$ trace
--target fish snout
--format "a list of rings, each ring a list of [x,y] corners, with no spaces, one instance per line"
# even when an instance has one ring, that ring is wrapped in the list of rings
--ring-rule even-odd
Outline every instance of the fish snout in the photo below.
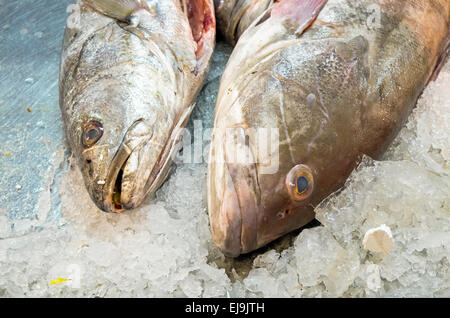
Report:
[[[121,206],[126,210],[132,210],[138,207],[146,197],[148,188],[147,184],[151,176],[151,173],[156,164],[156,157],[151,155],[152,151],[149,144],[142,144],[142,145],[133,150],[121,169],[116,180],[115,190],[115,202]]]
[[[148,161],[148,150],[152,148],[150,142],[153,135],[151,125],[143,119],[134,122],[132,126],[129,128],[110,165],[107,178],[106,183],[103,189],[103,195],[105,211],[118,213],[133,209],[140,205],[146,195],[145,184],[151,172],[151,166],[147,165]]]
[[[242,129],[237,131],[242,138],[226,138],[222,136],[216,139],[219,143],[213,141],[210,158],[209,173],[208,201],[210,221],[213,239],[215,243],[226,256],[235,257],[253,250],[257,248],[258,221],[259,199],[259,189],[257,181],[257,172],[252,151],[245,139],[245,134]]]

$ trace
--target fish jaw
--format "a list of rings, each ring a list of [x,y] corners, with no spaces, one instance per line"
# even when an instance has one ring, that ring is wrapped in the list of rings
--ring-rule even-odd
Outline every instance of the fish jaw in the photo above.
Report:
[[[153,149],[153,153],[157,153],[159,149],[157,147],[151,148],[153,133],[152,127],[148,122],[143,119],[139,119],[129,128],[124,138],[112,160],[108,170],[108,175],[102,190],[102,203],[98,205],[106,212],[114,212],[118,213],[135,208],[142,202],[146,194],[145,186],[135,180],[141,180],[140,178],[147,173],[147,167],[153,167],[156,160],[155,155],[151,156],[148,149]]]
[[[229,130],[216,130],[213,139],[210,155],[210,163],[208,173],[208,202],[213,240],[227,256],[236,257],[241,254],[254,250],[257,246],[259,199],[259,189],[256,163],[251,149],[246,143],[246,133],[244,128],[239,127]]]
[[[209,179],[208,194],[208,207],[212,236],[214,242],[224,254],[230,257],[238,257],[241,253],[241,237],[242,225],[241,210],[237,196],[236,191],[229,175],[225,177],[219,177],[219,175],[223,175],[228,172],[225,168],[225,164],[219,165],[211,163],[208,178]]]
[[[166,179],[169,174],[174,155],[177,153],[181,145],[180,140],[185,126],[193,109],[194,103],[181,114],[166,142],[159,142],[165,139],[159,134],[163,131],[156,124],[144,119],[137,120],[129,129],[110,166],[107,184],[103,190],[104,206],[103,210],[107,212],[121,212],[134,209],[140,205],[148,194],[154,193]]]

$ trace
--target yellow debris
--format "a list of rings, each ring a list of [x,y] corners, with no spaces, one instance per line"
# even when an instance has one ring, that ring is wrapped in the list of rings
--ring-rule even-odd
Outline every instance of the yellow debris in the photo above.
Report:
[[[68,281],[71,279],[59,278],[58,279],[50,281],[50,283],[51,285],[60,284],[64,282]]]

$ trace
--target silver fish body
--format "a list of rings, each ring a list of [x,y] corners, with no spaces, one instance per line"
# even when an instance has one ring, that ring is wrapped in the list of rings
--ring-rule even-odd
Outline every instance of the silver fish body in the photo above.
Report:
[[[68,141],[78,161],[89,194],[100,209],[109,212],[120,212],[138,207],[147,194],[154,192],[167,177],[178,140],[194,106],[195,98],[201,88],[211,60],[215,38],[215,20],[212,0],[198,1],[178,1],[88,0],[77,3],[79,16],[67,27],[64,35],[60,74],[60,106],[64,121]]]
[[[303,226],[314,218],[314,207],[329,195],[341,188],[364,154],[377,159],[386,149],[401,128],[448,47],[450,19],[450,2],[446,0],[410,0],[406,1],[378,0],[351,1],[345,0],[281,0],[259,16],[240,37],[224,72],[218,94],[208,176],[208,206],[213,239],[225,254],[234,257],[257,249],[287,233]],[[264,151],[258,145],[257,129],[277,129],[279,138],[278,152]],[[279,165],[275,171],[263,173],[266,163],[274,160],[276,154]],[[234,153],[248,152],[248,161],[233,161]],[[234,143],[228,141],[226,129],[236,130]]]

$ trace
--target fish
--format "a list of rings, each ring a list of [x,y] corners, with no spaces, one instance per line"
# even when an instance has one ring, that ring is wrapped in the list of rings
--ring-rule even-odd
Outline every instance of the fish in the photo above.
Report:
[[[282,0],[275,3],[252,22],[239,38],[223,74],[217,98],[208,169],[208,210],[213,241],[226,256],[234,257],[254,251],[292,231],[300,228],[314,219],[314,208],[328,197],[342,188],[349,176],[366,155],[378,160],[402,128],[424,88],[434,77],[448,54],[450,17],[450,2],[446,0],[366,0],[358,1],[336,0]],[[261,147],[258,130],[273,129],[278,132],[278,147]],[[277,162],[274,169],[267,169],[271,162]],[[238,154],[246,154],[243,159],[238,159]]]
[[[215,42],[215,21],[214,4],[212,0],[86,0],[77,2],[77,8],[69,18],[64,34],[60,66],[59,83],[60,107],[68,143],[80,168],[87,191],[98,208],[106,212],[119,213],[139,207],[146,196],[155,192],[168,176],[174,156],[179,148],[182,132],[195,105],[195,98],[201,89],[212,59]]]

